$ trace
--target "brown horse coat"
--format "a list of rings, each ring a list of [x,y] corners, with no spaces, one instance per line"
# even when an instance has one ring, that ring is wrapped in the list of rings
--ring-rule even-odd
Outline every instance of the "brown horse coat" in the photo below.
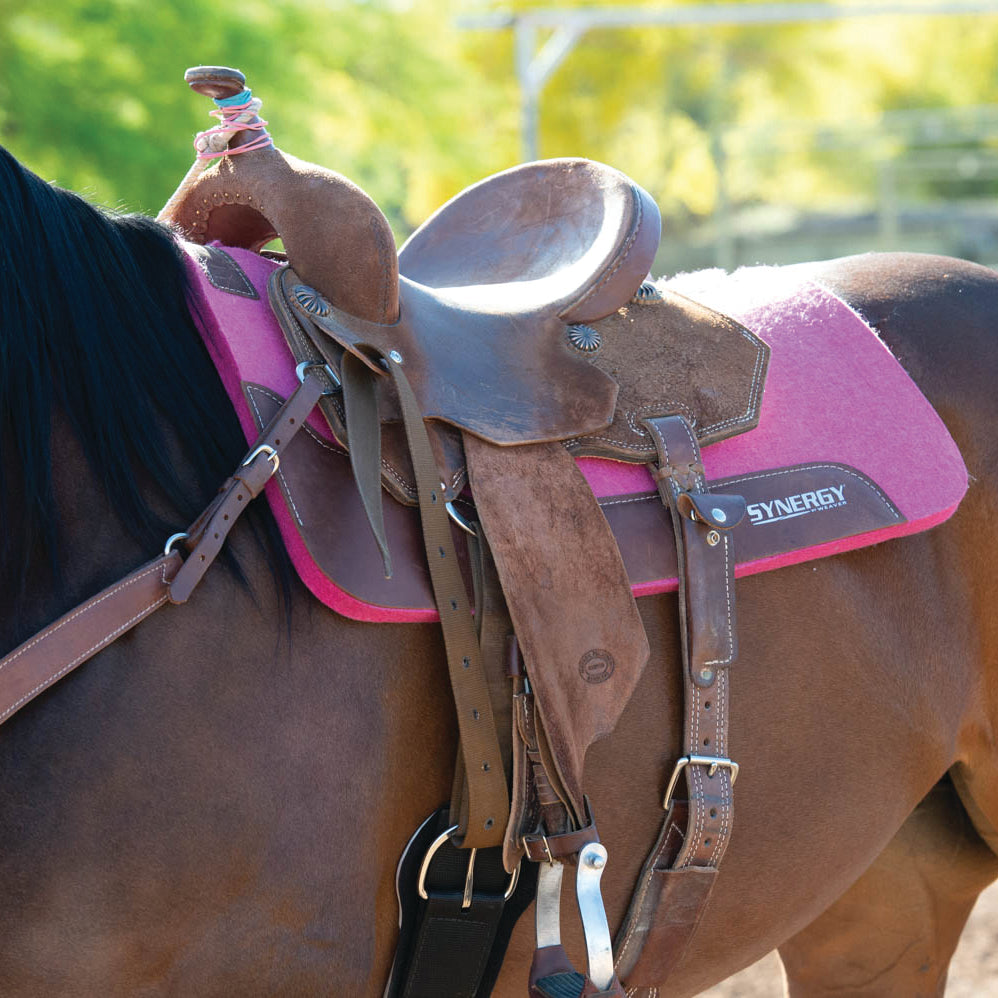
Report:
[[[296,584],[292,636],[287,636],[268,570],[243,530],[232,536],[252,585],[248,591],[216,568],[186,606],[165,608],[8,722],[2,736],[0,978],[8,995],[279,994],[381,995],[392,956],[396,932],[395,863],[411,832],[449,794],[455,726],[436,625],[367,625],[340,618],[316,606]],[[939,994],[959,930],[977,892],[998,875],[998,623],[993,609],[998,599],[998,399],[997,277],[985,268],[941,258],[885,255],[810,266],[810,273],[859,309],[881,334],[943,418],[965,456],[971,489],[953,519],[929,533],[739,581],[740,660],[732,672],[731,744],[742,769],[737,788],[738,821],[715,893],[691,948],[668,982],[670,995],[691,995],[781,945],[793,994]],[[675,596],[640,600],[652,659],[617,730],[589,752],[586,779],[610,858],[603,884],[612,929],[622,918],[637,872],[661,824],[661,794],[679,749],[681,712]],[[104,496],[67,431],[56,427],[56,492],[65,520],[66,587],[54,594],[36,579],[21,617],[0,613],[0,648],[7,649],[151,555],[123,541]],[[534,939],[530,915],[518,925],[495,995],[521,996]],[[578,933],[568,924],[566,938],[578,966],[584,964]]]

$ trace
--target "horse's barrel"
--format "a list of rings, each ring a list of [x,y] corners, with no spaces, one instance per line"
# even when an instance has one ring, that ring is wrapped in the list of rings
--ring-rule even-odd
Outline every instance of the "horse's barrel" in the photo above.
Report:
[[[185,71],[184,78],[192,90],[214,99],[229,98],[241,93],[245,88],[246,82],[244,74],[238,70],[230,67],[206,66],[190,67]]]

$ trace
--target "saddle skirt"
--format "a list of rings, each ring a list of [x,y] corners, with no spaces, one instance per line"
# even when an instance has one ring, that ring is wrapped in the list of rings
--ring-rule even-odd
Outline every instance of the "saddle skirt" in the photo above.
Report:
[[[952,515],[967,490],[967,473],[959,451],[938,415],[875,333],[847,304],[793,268],[748,268],[732,275],[711,271],[685,276],[662,285],[733,318],[770,346],[769,368],[756,427],[703,447],[703,462],[710,489],[744,495],[749,513],[735,530],[736,577],[758,573],[929,529]],[[388,580],[352,479],[349,458],[316,409],[303,433],[292,442],[266,492],[296,570],[316,598],[343,615],[365,621],[415,622],[438,619],[424,556],[417,510],[385,497],[385,524],[396,570]],[[209,268],[202,247],[187,245],[196,292],[196,310],[205,340],[249,442],[297,385],[294,361],[268,303],[267,282],[278,264],[243,249],[214,250]],[[645,466],[582,456],[577,461],[614,533],[636,597],[675,589],[678,584],[672,524]],[[636,419],[629,419],[631,432],[644,433]],[[605,322],[628,321],[625,310]]]

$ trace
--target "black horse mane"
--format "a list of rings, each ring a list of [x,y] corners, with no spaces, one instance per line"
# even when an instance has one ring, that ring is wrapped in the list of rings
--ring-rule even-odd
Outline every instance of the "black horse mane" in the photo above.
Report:
[[[78,195],[42,181],[0,145],[0,591],[17,605],[30,572],[46,561],[57,582],[59,575],[58,523],[54,501],[50,443],[53,407],[63,412],[125,530],[154,556],[168,535],[183,528],[195,518],[246,450],[245,439],[191,316],[192,303],[182,253],[169,229],[143,215],[114,213],[96,208]],[[272,518],[257,514],[257,530],[262,527],[272,553],[279,546]],[[169,441],[173,433],[184,444],[182,465]]]

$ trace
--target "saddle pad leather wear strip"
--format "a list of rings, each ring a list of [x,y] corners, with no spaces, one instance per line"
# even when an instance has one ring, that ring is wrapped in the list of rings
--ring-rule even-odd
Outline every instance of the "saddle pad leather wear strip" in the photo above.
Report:
[[[750,268],[732,275],[689,275],[673,287],[739,320],[769,343],[772,354],[757,428],[703,448],[702,455],[709,487],[744,494],[751,508],[738,530],[736,576],[752,574],[929,529],[952,515],[967,489],[967,472],[947,429],[909,377],[864,321],[836,296],[795,275],[793,269]],[[414,511],[385,498],[386,531],[394,559],[394,578],[386,584],[377,548],[366,549],[368,529],[347,500],[331,518],[323,497],[333,494],[351,498],[349,461],[316,411],[266,491],[292,560],[303,581],[319,599],[345,616],[368,621],[425,621],[437,619]],[[246,251],[230,251],[263,298],[259,301],[217,290],[192,261],[204,337],[249,441],[297,383],[283,336],[267,305],[266,284],[275,264]],[[676,588],[675,560],[667,545],[648,546],[645,539],[667,516],[645,467],[581,457],[577,463],[598,497],[619,541],[635,596]],[[238,336],[250,326],[269,329],[265,337]],[[273,364],[279,350],[285,357],[284,367]]]

